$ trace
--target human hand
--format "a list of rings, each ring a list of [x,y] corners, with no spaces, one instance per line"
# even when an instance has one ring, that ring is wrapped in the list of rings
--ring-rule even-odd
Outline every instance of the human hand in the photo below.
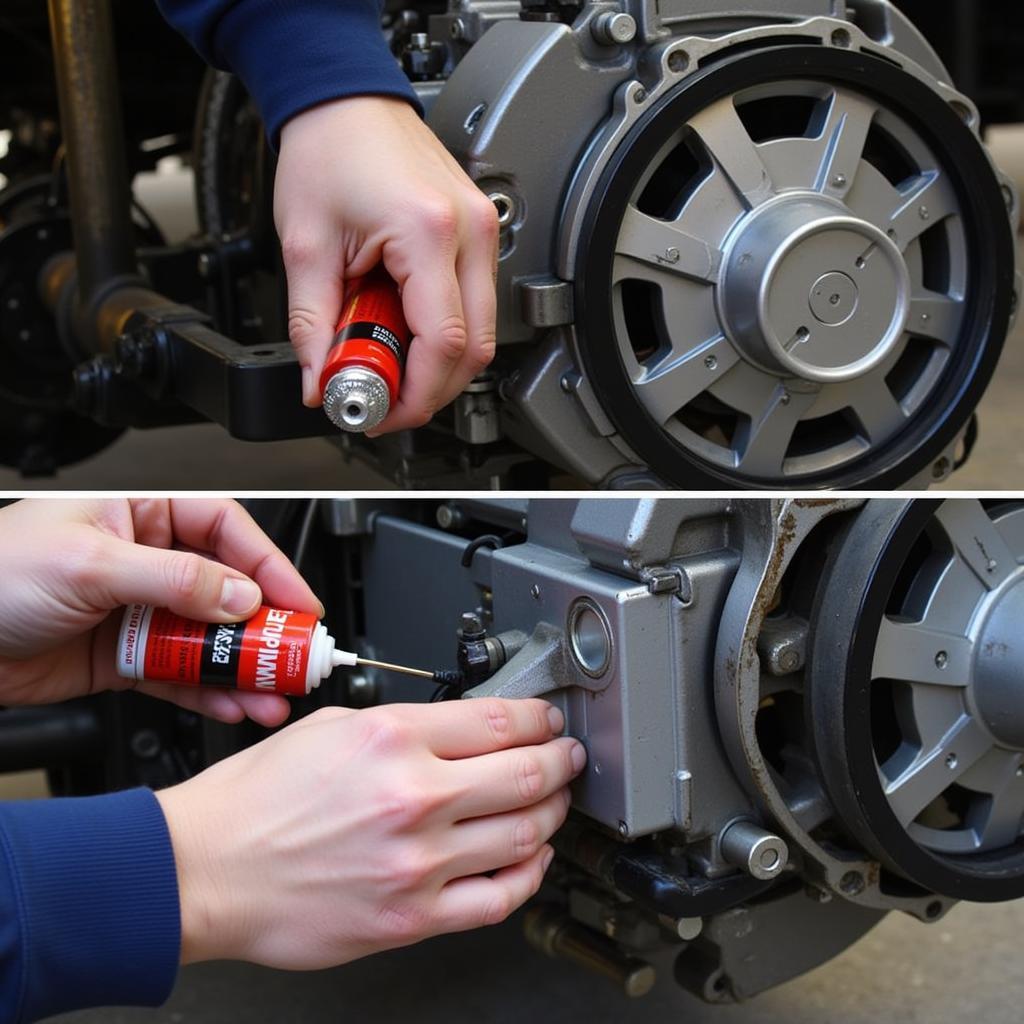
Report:
[[[333,101],[298,114],[282,130],[275,191],[275,217],[288,279],[290,337],[302,368],[303,400],[308,407],[320,405],[319,379],[343,305],[344,282],[363,275],[382,261],[401,291],[404,312],[413,336],[399,401],[372,435],[421,426],[439,409],[451,402],[492,359],[495,348],[495,286],[498,228],[495,209],[405,100],[376,96],[361,96]]]
[[[320,969],[439,934],[497,923],[537,891],[553,853],[546,842],[562,823],[569,807],[568,783],[585,765],[584,747],[572,738],[556,738],[565,724],[561,712],[542,701],[489,698],[437,704],[395,705],[364,710],[325,708],[157,796],[167,819],[177,864],[182,918],[182,962],[234,958],[286,969]]]
[[[122,605],[136,602],[168,607],[182,615],[210,622],[238,621],[251,615],[266,597],[267,603],[322,614],[322,607],[300,575],[238,503],[219,499],[29,500],[0,510],[0,705],[48,703],[108,690],[134,688],[222,721],[237,722],[247,715],[264,725],[278,725],[288,717],[289,705],[283,696],[130,681],[117,675],[113,658]]]

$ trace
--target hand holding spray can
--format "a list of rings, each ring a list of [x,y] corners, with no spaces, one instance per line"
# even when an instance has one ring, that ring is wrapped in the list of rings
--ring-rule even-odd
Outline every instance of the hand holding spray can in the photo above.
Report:
[[[351,432],[366,432],[381,423],[397,401],[406,356],[412,336],[405,320],[398,288],[381,264],[364,277],[349,283],[349,294],[337,328],[335,342],[329,353],[320,381],[324,410],[329,419],[340,429]]]

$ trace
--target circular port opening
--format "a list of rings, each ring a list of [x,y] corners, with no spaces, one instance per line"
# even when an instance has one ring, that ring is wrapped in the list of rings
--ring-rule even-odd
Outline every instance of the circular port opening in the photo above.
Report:
[[[581,598],[574,603],[569,613],[568,632],[572,652],[575,660],[584,673],[592,677],[599,677],[606,672],[610,662],[612,646],[611,631],[603,612],[593,601],[587,598]]]

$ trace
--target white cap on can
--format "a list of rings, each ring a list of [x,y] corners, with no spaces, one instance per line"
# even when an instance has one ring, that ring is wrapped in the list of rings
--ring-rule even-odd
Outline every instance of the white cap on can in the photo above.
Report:
[[[334,668],[340,666],[354,667],[359,659],[355,653],[337,649],[333,636],[329,634],[326,626],[321,623],[316,626],[312,637],[306,676],[306,692],[308,693],[319,686],[322,680],[330,676]]]
[[[331,377],[324,391],[323,408],[330,421],[341,430],[362,433],[375,427],[387,416],[390,406],[390,393],[385,380],[375,371],[362,367],[349,367]]]

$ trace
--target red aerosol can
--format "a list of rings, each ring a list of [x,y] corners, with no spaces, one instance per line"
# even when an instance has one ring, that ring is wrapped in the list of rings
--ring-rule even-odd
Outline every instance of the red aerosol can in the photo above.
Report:
[[[349,283],[349,294],[337,327],[335,343],[329,353],[320,381],[324,410],[329,419],[340,429],[351,432],[366,432],[381,423],[397,400],[406,356],[412,336],[405,320],[398,288],[383,266],[379,266],[363,277]]]
[[[215,686],[295,696],[307,695],[339,665],[355,666],[360,660],[355,653],[340,650],[316,615],[263,606],[247,621],[223,624],[208,623],[186,618],[164,608],[134,604],[125,608],[117,648],[117,670],[120,675],[129,679],[167,682],[187,686]]]

